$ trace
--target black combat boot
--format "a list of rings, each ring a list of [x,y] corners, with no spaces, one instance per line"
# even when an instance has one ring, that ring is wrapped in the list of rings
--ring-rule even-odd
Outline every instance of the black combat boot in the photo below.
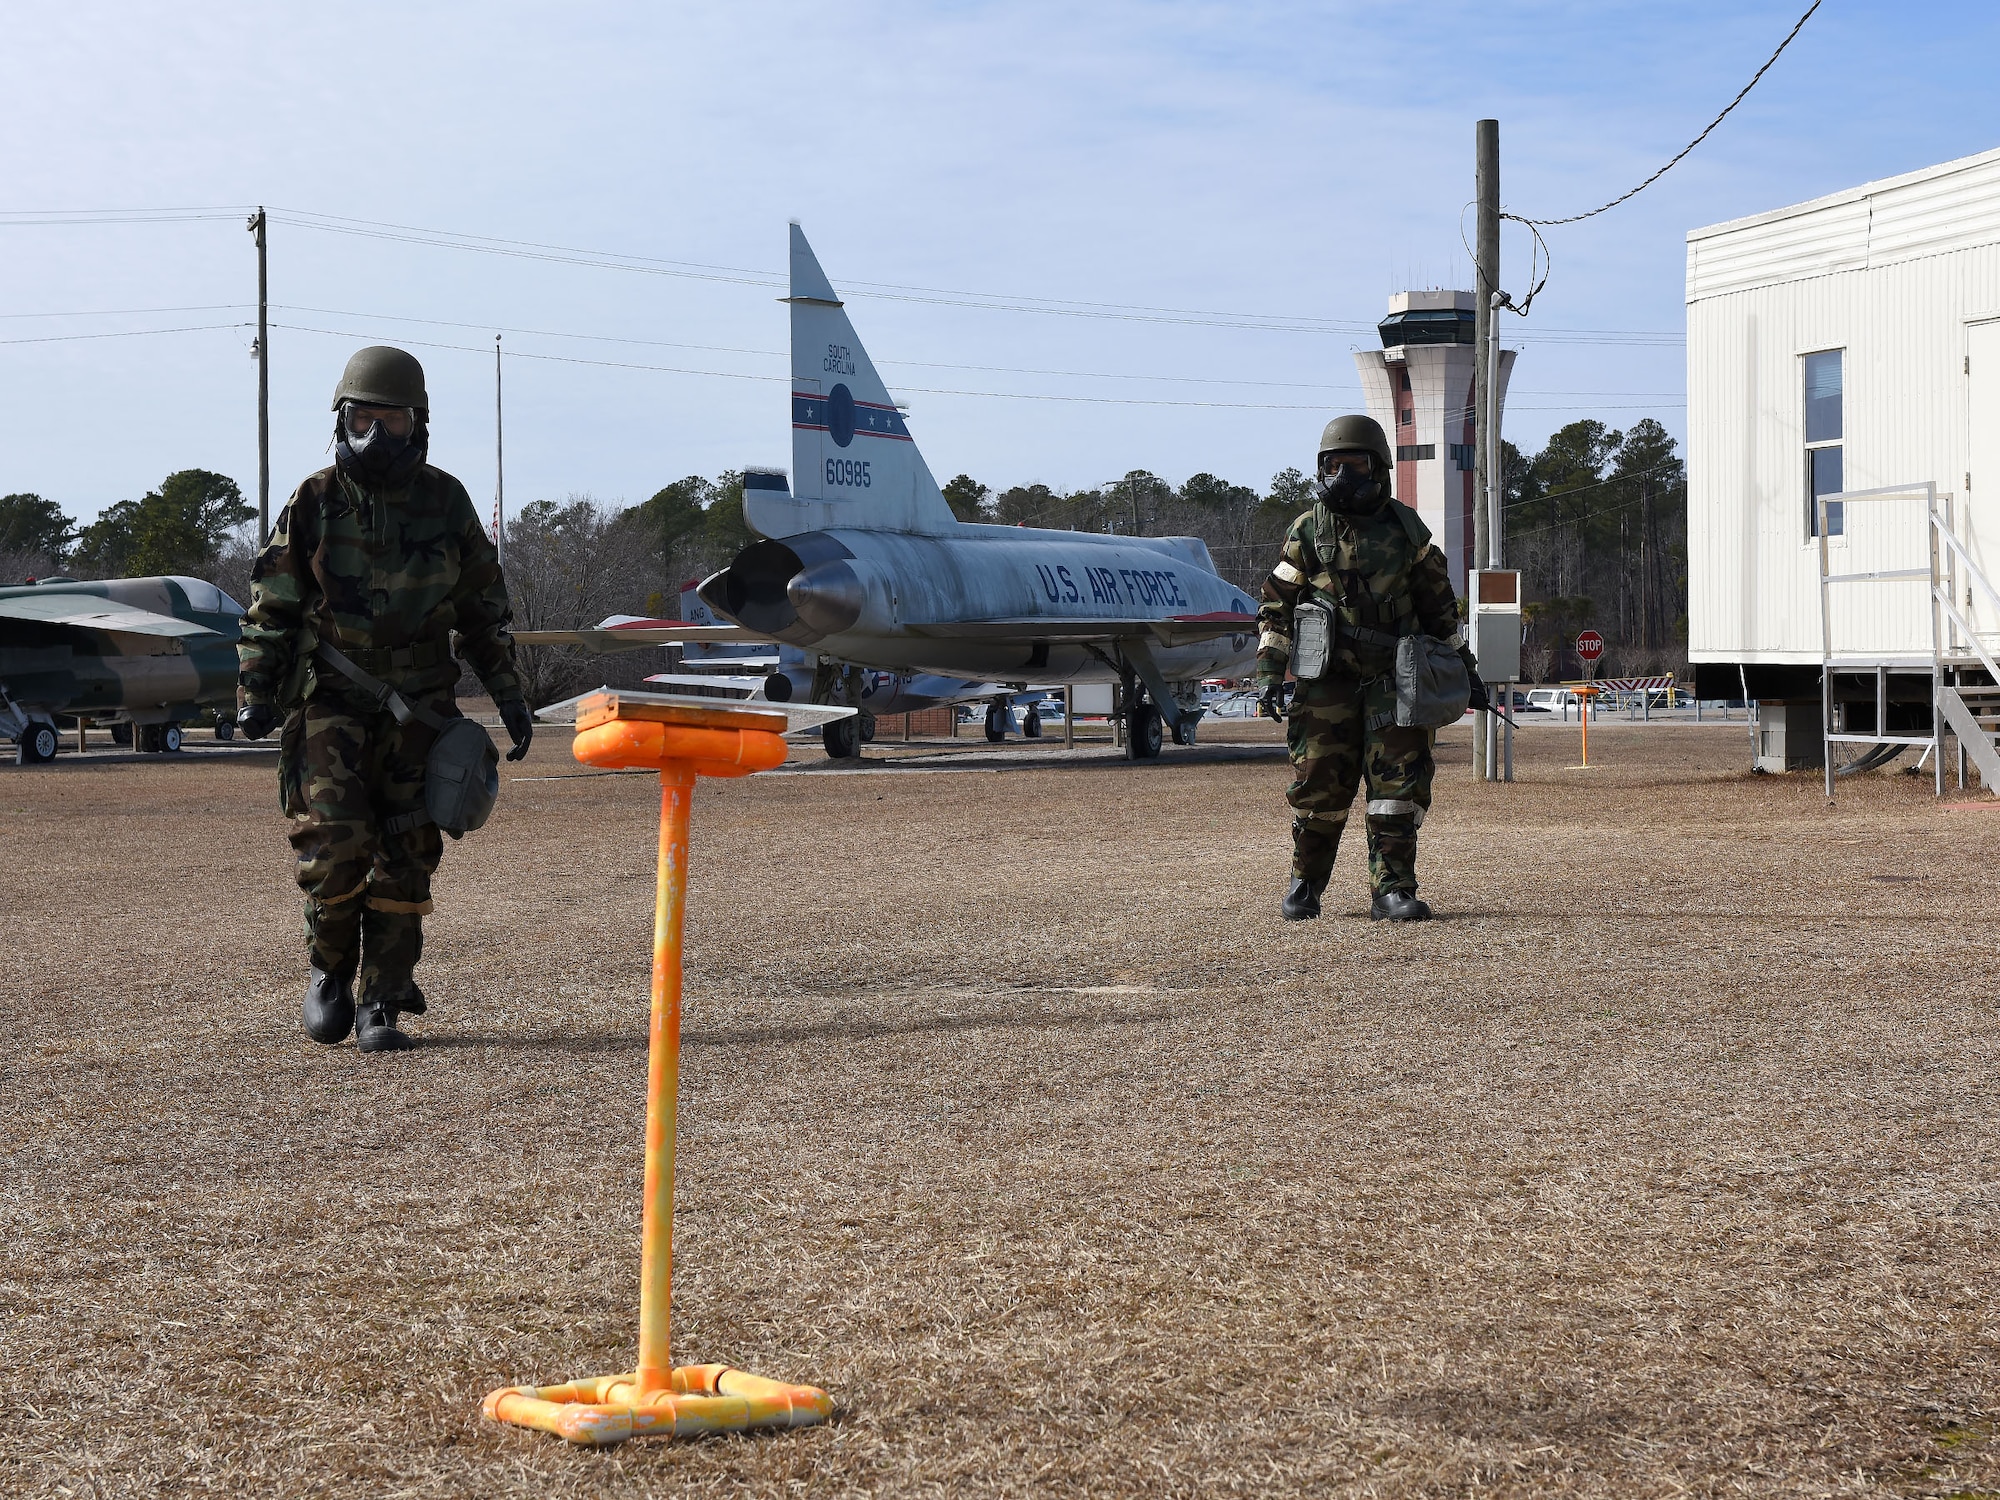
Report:
[[[326,1045],[335,1045],[345,1040],[354,1028],[355,1006],[352,990],[352,975],[330,973],[315,964],[311,969],[303,1004],[304,1025],[311,1040]]]
[[[1371,904],[1370,919],[1404,922],[1429,920],[1432,914],[1429,906],[1411,891],[1390,891],[1375,896]]]
[[[1321,913],[1321,897],[1330,877],[1330,873],[1314,877],[1293,877],[1281,906],[1281,914],[1286,921],[1315,920]]]
[[[357,1017],[356,1034],[359,1051],[366,1053],[408,1050],[418,1045],[416,1039],[397,1029],[399,1005],[378,1001],[365,1002]]]

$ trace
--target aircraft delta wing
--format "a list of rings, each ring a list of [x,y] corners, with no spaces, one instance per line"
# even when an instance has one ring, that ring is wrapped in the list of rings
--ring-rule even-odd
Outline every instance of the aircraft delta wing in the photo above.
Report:
[[[51,759],[59,742],[55,729],[57,715],[82,715],[97,721],[142,725],[146,748],[176,748],[180,723],[205,706],[234,703],[242,607],[206,580],[167,576],[80,582],[61,578],[0,590],[0,734],[15,740],[23,764]]]
[[[793,472],[746,471],[744,519],[761,536],[698,590],[719,617],[739,623],[748,633],[868,667],[1008,683],[1121,682],[1132,717],[1128,742],[1135,758],[1157,753],[1162,718],[1186,744],[1200,718],[1199,679],[1246,674],[1254,658],[1257,622],[1252,599],[1217,574],[1204,544],[1197,538],[1122,536],[960,522],[945,499],[798,224],[790,229]]]
[[[546,630],[514,630],[509,633],[518,645],[577,646],[598,655],[648,647],[717,643],[744,644],[775,643],[776,637],[732,625],[701,626],[663,619],[612,615],[595,627]]]

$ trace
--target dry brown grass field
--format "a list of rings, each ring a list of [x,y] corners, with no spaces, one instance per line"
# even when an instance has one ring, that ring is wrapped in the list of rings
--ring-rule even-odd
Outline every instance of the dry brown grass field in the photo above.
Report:
[[[1429,926],[1369,924],[1360,840],[1344,850],[1321,922],[1278,920],[1288,832],[1275,753],[1224,744],[1140,766],[1040,750],[930,747],[949,775],[893,769],[901,745],[877,744],[867,770],[703,783],[696,799],[677,1217],[676,1354],[828,1387],[838,1414],[824,1429],[589,1452],[479,1419],[486,1390],[626,1368],[633,1354],[656,788],[645,775],[584,775],[548,730],[485,830],[448,849],[423,977],[433,1005],[415,1053],[373,1057],[311,1045],[299,1031],[300,925],[268,756],[85,757],[0,772],[0,1492],[10,1496],[1668,1496],[1960,1495],[2000,1490],[1997,1049],[1996,813],[1939,807],[1923,779],[1877,773],[1826,805],[1815,777],[1750,778],[1740,725],[1597,729],[1587,772],[1568,732],[1524,733],[1516,785],[1473,784],[1455,729],[1421,850]]]

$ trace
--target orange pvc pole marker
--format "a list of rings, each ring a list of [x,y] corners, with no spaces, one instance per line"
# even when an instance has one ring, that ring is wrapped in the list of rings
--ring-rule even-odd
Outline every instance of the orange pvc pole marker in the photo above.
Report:
[[[556,1434],[578,1444],[603,1447],[639,1435],[671,1436],[824,1422],[832,1412],[832,1398],[822,1389],[770,1380],[722,1365],[672,1367],[670,1330],[676,1133],[682,989],[682,953],[691,801],[697,775],[736,777],[777,766],[786,758],[784,714],[698,700],[602,693],[580,704],[574,754],[583,763],[610,768],[657,768],[662,788],[649,1037],[638,1359],[633,1372],[546,1386],[510,1386],[488,1394],[481,1409],[488,1418]]]
[[[648,1099],[645,1130],[644,1202],[642,1228],[639,1352],[636,1375],[641,1397],[671,1389],[670,1324],[674,1174],[682,989],[682,941],[689,843],[689,814],[696,773],[685,763],[668,762],[661,770],[662,793],[658,857],[655,939],[651,984]]]

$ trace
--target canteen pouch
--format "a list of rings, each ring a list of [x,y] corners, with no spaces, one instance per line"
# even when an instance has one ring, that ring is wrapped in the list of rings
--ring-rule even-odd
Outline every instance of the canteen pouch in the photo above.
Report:
[[[1301,603],[1294,610],[1294,646],[1291,661],[1292,674],[1300,681],[1316,680],[1326,675],[1332,654],[1334,618],[1329,608],[1316,603]]]
[[[441,831],[455,839],[484,825],[492,811],[498,793],[498,750],[484,727],[463,717],[446,720],[438,733],[426,760],[424,796],[426,813]]]
[[[1401,727],[1443,728],[1460,720],[1470,703],[1470,675],[1456,645],[1421,633],[1401,636],[1397,643],[1395,672],[1396,694],[1395,723]]]

